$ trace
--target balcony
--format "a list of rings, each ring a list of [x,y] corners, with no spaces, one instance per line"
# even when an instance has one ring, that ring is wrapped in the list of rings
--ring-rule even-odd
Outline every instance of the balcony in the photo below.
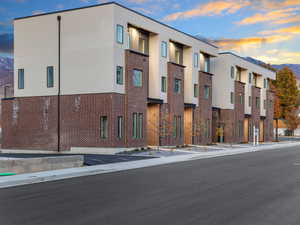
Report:
[[[170,58],[170,62],[181,65],[183,65],[183,45],[181,45],[181,44],[170,41],[169,54]]]
[[[147,55],[149,55],[149,32],[133,26],[129,25],[128,28],[129,47],[129,49],[133,50],[133,51],[141,53]]]

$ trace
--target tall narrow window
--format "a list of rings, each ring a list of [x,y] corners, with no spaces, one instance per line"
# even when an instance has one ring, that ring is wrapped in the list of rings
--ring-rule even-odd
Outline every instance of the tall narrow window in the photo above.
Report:
[[[267,81],[268,80],[264,79],[264,88],[267,88]]]
[[[205,54],[204,55],[204,72],[210,73],[210,56]]]
[[[165,58],[167,57],[167,42],[163,41],[161,43],[161,56]]]
[[[124,40],[124,30],[123,26],[118,24],[116,29],[117,29],[116,33],[117,43],[122,44],[123,44]]]
[[[264,100],[263,105],[264,109],[266,109],[266,100]]]
[[[180,54],[179,50],[176,49],[175,52],[175,63],[180,64]]]
[[[24,89],[24,69],[18,69],[18,89]]]
[[[123,83],[123,67],[119,66],[117,66],[116,73],[116,83],[120,85],[124,84]]]
[[[199,91],[198,84],[194,84],[194,97],[198,97]]]
[[[146,53],[146,40],[145,39],[140,37],[139,40],[139,51],[143,53]]]
[[[205,86],[204,89],[204,97],[205,99],[209,99],[210,95],[210,87],[209,86]]]
[[[239,125],[238,129],[239,137],[242,137],[243,135],[243,122],[241,121],[239,121]]]
[[[123,116],[118,116],[117,119],[117,137],[120,139],[124,138],[123,137]]]
[[[248,103],[249,107],[251,107],[251,103],[252,99],[250,95],[248,98]]]
[[[173,121],[173,137],[176,138],[177,138],[177,116],[174,116]]]
[[[179,135],[178,135],[180,139],[182,136],[182,120],[181,116],[178,116],[178,120],[177,118],[178,122],[177,120],[178,124],[178,129]]]
[[[260,106],[260,98],[258,97],[256,97],[256,108],[259,108]]]
[[[182,93],[181,92],[181,87],[182,89],[181,85],[182,86],[181,84],[181,80],[179,79],[175,79],[174,82],[174,92],[178,94]]]
[[[133,138],[137,138],[139,136],[137,135],[138,131],[137,133],[138,127],[138,115],[137,113],[133,113],[133,121],[132,134]]]
[[[234,93],[232,92],[230,92],[230,100],[231,104],[234,104]]]
[[[252,80],[252,74],[250,73],[249,72],[248,79],[249,84],[251,84]]]
[[[234,79],[235,74],[235,70],[233,66],[231,66],[231,78]]]
[[[108,120],[107,116],[101,116],[100,119],[100,136],[103,140],[104,139],[108,138]]]
[[[134,69],[133,72],[133,86],[138,87],[142,87],[142,71],[140,70]]]
[[[50,88],[54,87],[54,70],[53,66],[48,66],[47,69],[47,87]]]
[[[139,122],[138,127],[138,138],[141,138],[139,139],[143,138],[143,115],[144,114],[140,113],[138,115],[138,124]]]
[[[194,53],[194,67],[197,68],[198,68],[199,64],[199,54],[198,53]]]
[[[244,98],[243,94],[240,94],[240,104],[244,104]]]
[[[162,92],[166,92],[167,90],[167,81],[166,77],[162,76],[164,77],[161,77],[161,90]]]

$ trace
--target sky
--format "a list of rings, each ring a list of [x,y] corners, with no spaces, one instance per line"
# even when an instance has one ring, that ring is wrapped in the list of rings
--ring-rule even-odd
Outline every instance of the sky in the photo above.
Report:
[[[300,0],[115,0],[119,3],[192,35],[199,35],[214,41],[220,47],[220,51],[231,51],[242,56],[250,56],[268,63],[275,64],[280,64],[291,63],[300,64]],[[0,0],[0,56],[13,57],[13,18],[55,11],[80,7],[102,3],[108,0]]]

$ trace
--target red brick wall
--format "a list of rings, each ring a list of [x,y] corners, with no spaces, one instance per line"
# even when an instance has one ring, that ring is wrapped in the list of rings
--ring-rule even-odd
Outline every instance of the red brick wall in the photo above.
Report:
[[[132,146],[141,147],[147,145],[147,134],[146,130],[147,124],[147,106],[148,90],[149,68],[149,57],[143,54],[138,53],[130,50],[126,50],[125,58],[126,68],[125,72],[126,92],[125,102],[126,112],[126,125],[127,129],[126,136],[127,141],[126,146]],[[143,138],[139,139],[133,138],[133,113],[143,113]],[[137,69],[143,71],[143,80],[142,87],[137,87],[133,86],[132,74],[134,69]]]
[[[249,121],[250,122],[252,126],[251,125],[252,132],[251,130],[250,139],[248,140],[253,140],[253,126],[256,126],[254,127],[259,128],[260,124],[260,107],[257,108],[256,105],[256,97],[260,97],[260,95],[261,89],[257,87],[253,86],[252,87],[252,98],[251,113],[251,117]]]
[[[195,121],[194,123],[196,127],[193,127],[198,131],[200,127],[200,132],[196,132],[194,138],[194,144],[211,144],[212,142],[212,74],[207,73],[200,71],[199,74],[199,92],[198,96],[199,102],[199,107],[197,107],[194,111],[194,117]],[[204,90],[207,85],[210,89],[210,95],[208,99],[207,100],[204,96]],[[205,136],[205,122],[209,119],[208,136]]]
[[[265,129],[264,137],[265,141],[273,141],[274,139],[274,129],[273,125],[274,111],[274,94],[272,91],[268,90],[267,92],[266,113],[265,123],[264,125]],[[271,106],[270,104],[271,101]]]
[[[240,81],[235,81],[235,93],[234,108],[235,118],[234,120],[235,124],[233,141],[238,143],[243,142],[244,142],[244,128],[245,108],[245,87],[244,83],[238,82]],[[243,125],[239,134],[239,131],[239,121]],[[243,99],[243,103],[241,104],[240,96],[242,96]]]
[[[66,150],[72,147],[97,147],[106,146],[115,147],[124,145],[124,138],[120,140],[117,137],[117,116],[124,116],[124,95],[118,94],[87,94],[85,95],[75,95],[61,96],[61,139],[60,143],[61,149]],[[58,143],[57,138],[57,96],[50,96],[48,97],[32,97],[16,98],[13,100],[7,100],[3,101],[3,131],[2,148],[8,148],[33,149],[50,150],[57,150]],[[108,116],[109,134],[107,139],[100,139],[100,116]]]
[[[169,62],[168,65],[168,90],[167,88],[168,103],[161,105],[161,119],[168,117],[167,128],[167,137],[161,138],[161,145],[184,145],[184,67],[180,65],[173,63]],[[177,134],[177,138],[174,138],[172,133],[173,129],[173,122],[174,116],[181,116],[181,125],[182,129],[181,136]],[[175,78],[177,79],[181,79],[181,92],[182,93],[178,94],[174,92],[174,82]]]

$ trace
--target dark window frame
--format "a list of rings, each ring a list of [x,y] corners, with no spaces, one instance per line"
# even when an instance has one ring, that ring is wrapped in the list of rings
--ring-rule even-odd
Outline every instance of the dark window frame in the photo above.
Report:
[[[18,89],[24,89],[25,87],[25,71],[22,67],[21,69],[18,69]]]

